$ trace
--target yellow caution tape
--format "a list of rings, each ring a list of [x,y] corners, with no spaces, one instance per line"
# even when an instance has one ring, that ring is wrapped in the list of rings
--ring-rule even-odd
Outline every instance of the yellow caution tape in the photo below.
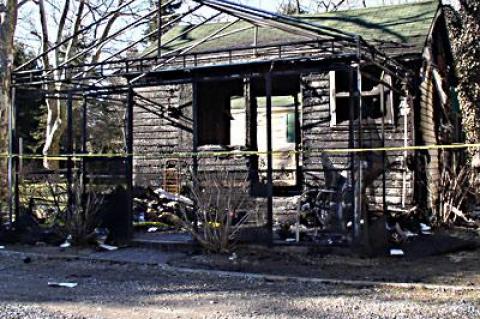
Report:
[[[40,159],[47,159],[53,161],[65,161],[69,160],[78,161],[85,158],[125,158],[129,157],[144,158],[179,158],[225,156],[238,156],[261,155],[269,155],[268,151],[244,151],[234,150],[232,151],[209,151],[187,152],[180,152],[161,154],[156,155],[152,154],[147,155],[143,154],[111,153],[77,154],[69,154],[51,155],[47,156],[34,154],[17,154],[1,153],[0,158]],[[411,151],[426,150],[464,149],[476,148],[480,148],[480,143],[476,144],[461,144],[439,145],[411,146],[387,147],[371,148],[339,149],[326,149],[315,151],[275,151],[269,152],[273,155],[317,154],[326,153],[335,154],[356,153],[377,152]]]

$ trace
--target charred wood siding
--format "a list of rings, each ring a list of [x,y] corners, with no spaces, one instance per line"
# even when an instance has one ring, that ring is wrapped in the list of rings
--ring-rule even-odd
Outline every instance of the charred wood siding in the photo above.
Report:
[[[437,134],[437,121],[435,118],[435,104],[434,87],[430,65],[426,68],[424,76],[420,86],[419,98],[420,102],[419,116],[420,144],[425,145],[435,145],[438,143]],[[423,153],[423,156],[421,157],[422,165],[425,168],[423,174],[424,183],[418,186],[426,192],[427,196],[426,200],[427,208],[434,208],[437,206],[439,195],[440,172],[439,155],[439,151],[434,148]]]
[[[302,79],[303,91],[303,111],[302,136],[304,153],[303,158],[303,171],[305,186],[309,188],[319,187],[328,189],[331,185],[331,181],[338,177],[341,173],[348,174],[351,167],[350,154],[325,154],[322,160],[322,152],[326,149],[349,149],[349,132],[348,127],[330,127],[330,82],[328,73],[304,75]],[[406,183],[406,206],[411,207],[414,203],[414,176],[412,171],[405,167],[403,152],[387,152],[386,157],[387,166],[386,183],[386,194],[387,210],[393,208],[400,208],[402,203],[402,197],[404,186],[404,171],[406,171],[405,179]],[[385,131],[385,147],[401,147],[404,143],[404,134],[403,129],[404,119],[396,107],[395,112],[395,125],[387,125]],[[368,206],[371,211],[383,211],[383,178],[381,174],[374,179],[367,189]],[[364,125],[362,132],[362,147],[379,147],[381,142],[378,138],[381,134],[381,127],[377,125]],[[413,126],[408,124],[408,144],[412,146],[413,136]],[[358,134],[356,134],[355,146],[359,146]]]
[[[165,86],[149,88],[136,91],[134,114],[134,181],[136,186],[149,186],[158,187],[162,185],[163,179],[163,173],[168,161],[180,159],[177,153],[183,151],[189,151],[192,149],[179,148],[178,145],[183,145],[181,142],[187,138],[189,130],[191,131],[191,116],[189,119],[189,114],[179,116],[179,110],[183,105],[184,95],[189,95],[191,100],[191,94],[184,94],[185,88],[179,85],[174,86]]]
[[[137,91],[136,104],[134,110],[134,153],[136,154],[134,162],[134,175],[135,185],[145,187],[163,187],[165,169],[169,168],[176,169],[181,179],[181,185],[188,183],[191,172],[193,141],[192,85],[177,85],[175,86],[160,86]],[[199,178],[204,178],[209,174],[213,174],[221,168],[231,171],[239,183],[247,179],[249,158],[242,156],[199,156],[198,163]],[[199,151],[211,151],[200,146]]]
[[[178,152],[191,152],[193,148],[192,93],[192,85],[178,85],[151,88],[136,92],[151,101],[136,97],[134,124],[134,150],[137,155],[134,162],[135,183],[139,186],[162,187],[164,170],[170,160],[180,160],[179,172],[185,181],[189,173],[189,168],[192,162],[192,157],[178,157]],[[301,130],[303,155],[302,160],[302,184],[306,189],[318,188],[328,188],[331,184],[330,179],[350,170],[351,165],[350,154],[331,154],[322,160],[322,152],[326,149],[347,149],[349,145],[349,132],[347,127],[330,127],[330,110],[329,77],[328,73],[306,74],[302,76],[302,116]],[[404,177],[406,184],[406,203],[407,208],[414,204],[414,174],[405,167],[403,152],[388,152],[387,157],[386,193],[388,209],[401,207],[404,188]],[[199,157],[198,166],[199,173],[214,172],[221,167],[226,168],[236,173],[239,180],[244,180],[249,169],[250,158],[242,156],[234,156],[224,157]],[[403,123],[404,119],[397,107],[395,111],[395,125],[388,125],[385,132],[386,146],[403,146],[404,140]],[[367,189],[368,205],[371,211],[383,212],[383,196],[382,177],[380,173],[371,183]],[[293,198],[275,198],[274,205],[275,221],[279,222],[294,217],[296,212],[296,205]],[[363,147],[379,147],[380,125],[370,125],[363,128],[362,143]],[[412,125],[408,125],[408,144],[412,145],[413,138]],[[264,206],[263,199],[258,199],[259,205]],[[324,167],[329,161],[333,167]],[[360,145],[357,138],[354,145]]]

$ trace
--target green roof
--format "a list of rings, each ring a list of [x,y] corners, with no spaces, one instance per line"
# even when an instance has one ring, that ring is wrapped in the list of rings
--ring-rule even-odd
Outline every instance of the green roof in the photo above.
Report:
[[[389,43],[383,45],[386,50],[396,54],[421,53],[439,7],[439,2],[437,0],[401,5],[383,6],[310,15],[301,15],[297,17],[312,23],[360,35],[368,41],[384,41]],[[210,23],[201,26],[171,41],[189,29],[192,25],[180,25],[175,27],[163,36],[162,43],[166,44],[167,50],[179,48],[197,42],[223,27],[229,23]],[[254,30],[250,29],[206,41],[190,52],[201,52],[232,49],[252,46],[254,41]],[[273,28],[261,27],[258,32],[258,45],[273,45],[288,42],[304,41],[309,39]],[[227,33],[234,30],[248,28],[251,24],[245,21],[239,21],[221,33]]]

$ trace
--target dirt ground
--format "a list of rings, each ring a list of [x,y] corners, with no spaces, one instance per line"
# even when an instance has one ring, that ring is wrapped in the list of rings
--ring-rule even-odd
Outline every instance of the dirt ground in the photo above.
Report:
[[[239,249],[235,255],[212,255],[195,253],[163,251],[149,248],[125,248],[112,252],[99,252],[94,250],[70,248],[62,251],[57,247],[10,246],[0,252],[0,319],[25,318],[40,319],[197,318],[329,318],[335,319],[362,318],[480,318],[480,250],[477,244],[477,236],[459,236],[460,240],[442,240],[441,235],[404,245],[406,256],[401,258],[384,257],[374,258],[360,258],[344,252],[293,248],[252,247]],[[446,284],[460,289],[389,288],[384,286],[327,284],[247,277],[227,277],[212,273],[186,273],[177,267],[248,272],[348,280]],[[51,282],[77,282],[76,288],[54,288],[47,285]]]
[[[439,233],[433,236],[417,239],[401,246],[405,253],[405,257],[389,257],[364,258],[353,256],[350,250],[323,250],[307,249],[303,247],[266,248],[258,247],[256,249],[248,248],[239,249],[234,256],[230,255],[208,255],[204,254],[190,255],[172,259],[168,263],[174,266],[196,268],[259,273],[266,274],[353,280],[442,284],[472,286],[480,286],[480,238],[476,232],[461,233]]]
[[[39,318],[43,319],[118,318],[138,319],[153,318],[340,318],[480,318],[480,291],[464,291],[378,288],[356,288],[347,286],[315,284],[286,281],[280,282],[243,278],[229,278],[210,275],[190,275],[162,269],[158,267],[115,263],[38,259],[34,257],[26,264],[21,257],[0,257],[0,318]],[[78,282],[77,288],[53,288],[46,285],[50,281]]]

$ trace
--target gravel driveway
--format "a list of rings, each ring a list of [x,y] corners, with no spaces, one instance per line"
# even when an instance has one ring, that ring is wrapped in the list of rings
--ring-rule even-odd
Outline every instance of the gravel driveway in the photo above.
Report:
[[[0,318],[50,318],[54,319],[81,318],[225,318],[398,318],[480,318],[480,293],[476,291],[450,291],[417,289],[359,288],[327,285],[231,278],[224,278],[215,276],[179,274],[152,266],[75,261],[59,261],[35,259],[25,264],[20,257],[0,258]],[[79,282],[78,287],[72,289],[47,287],[49,281]]]

